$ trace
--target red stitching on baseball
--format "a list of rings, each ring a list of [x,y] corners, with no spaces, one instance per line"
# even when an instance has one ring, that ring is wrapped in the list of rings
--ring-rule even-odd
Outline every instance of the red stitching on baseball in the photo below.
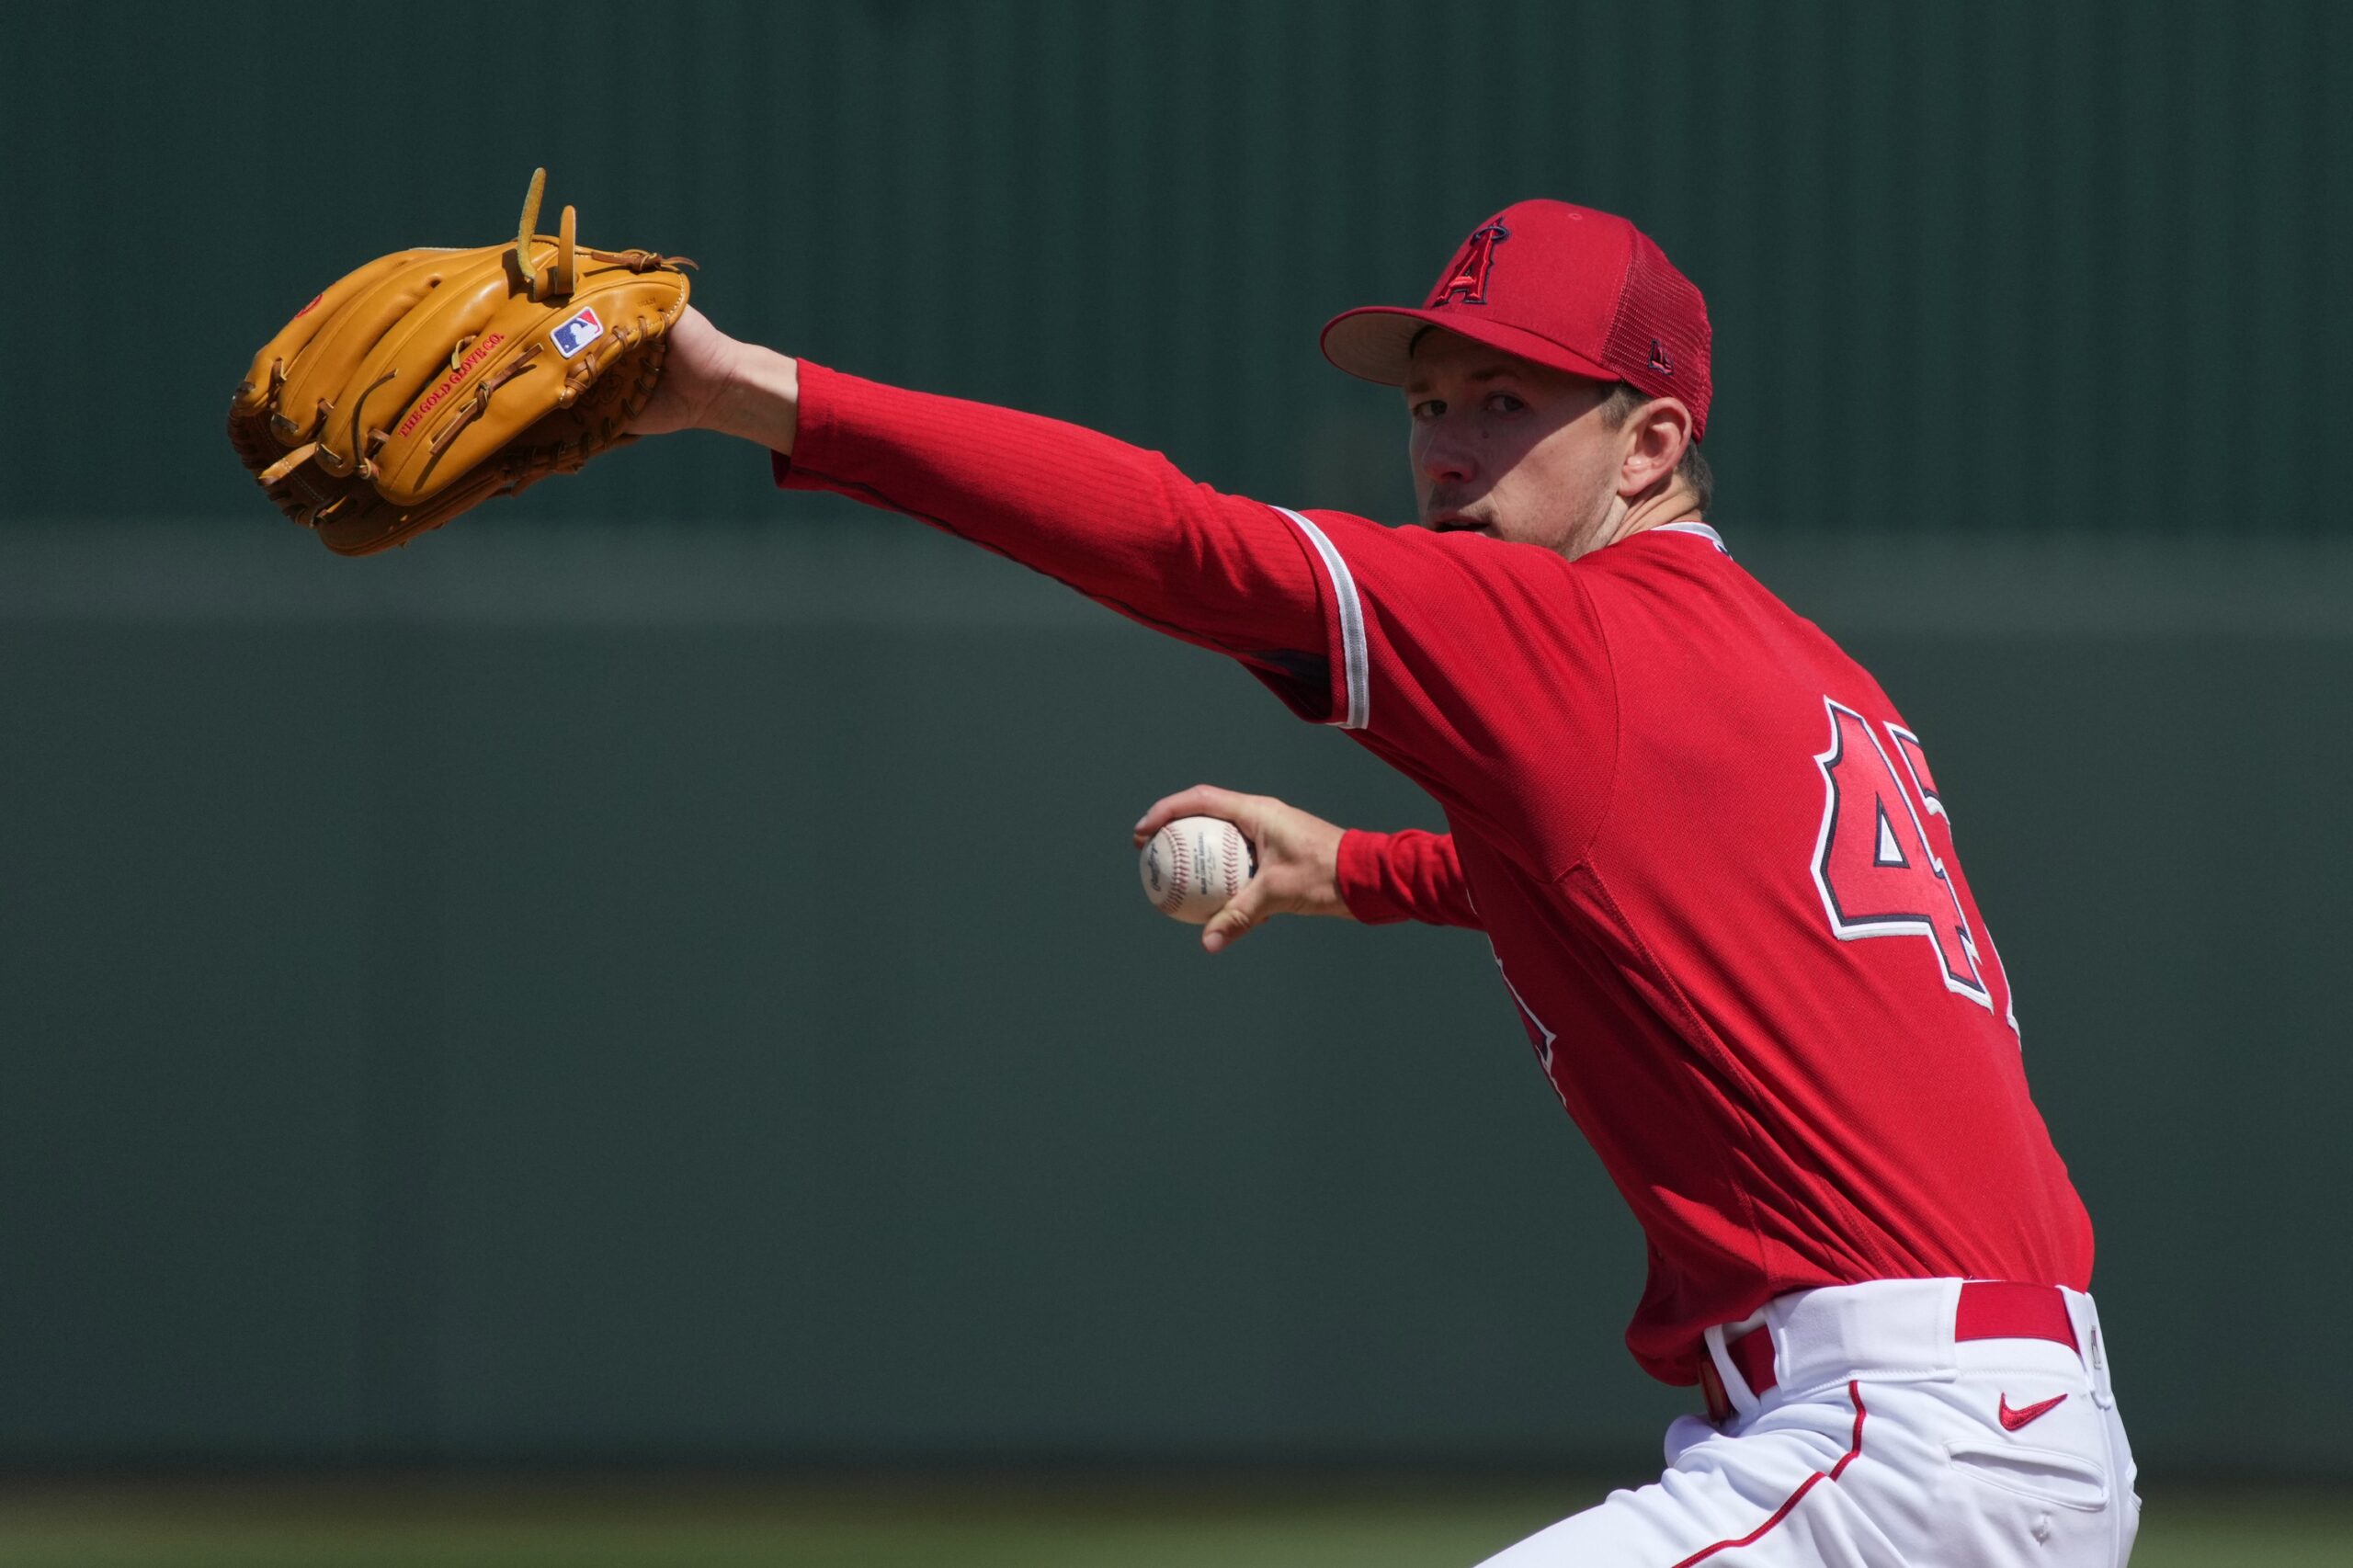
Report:
[[[1173,915],[1183,902],[1189,871],[1185,843],[1182,835],[1164,828],[1158,835],[1165,840],[1169,847],[1171,876],[1170,883],[1158,906],[1165,913]]]

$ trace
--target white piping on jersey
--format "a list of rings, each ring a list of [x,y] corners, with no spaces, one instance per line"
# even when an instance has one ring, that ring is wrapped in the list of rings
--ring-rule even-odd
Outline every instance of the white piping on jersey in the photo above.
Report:
[[[1655,531],[1688,533],[1708,540],[1720,551],[1729,556],[1731,553],[1717,530],[1703,522],[1690,521],[1679,521],[1657,526]]]
[[[1369,723],[1369,653],[1361,604],[1351,572],[1334,544],[1320,528],[1297,511],[1279,506],[1273,508],[1297,526],[1314,548],[1332,585],[1338,615],[1345,669],[1346,711],[1328,722],[1348,730],[1365,729]]]

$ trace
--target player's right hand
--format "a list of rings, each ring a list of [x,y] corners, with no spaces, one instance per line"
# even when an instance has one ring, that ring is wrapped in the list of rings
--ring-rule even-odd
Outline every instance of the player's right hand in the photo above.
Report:
[[[1207,785],[1199,785],[1157,801],[1135,825],[1132,841],[1140,849],[1165,824],[1180,817],[1199,815],[1220,818],[1235,824],[1253,846],[1256,873],[1202,928],[1202,947],[1214,954],[1273,915],[1287,914],[1351,917],[1336,888],[1336,864],[1343,828],[1271,797],[1246,795]]]

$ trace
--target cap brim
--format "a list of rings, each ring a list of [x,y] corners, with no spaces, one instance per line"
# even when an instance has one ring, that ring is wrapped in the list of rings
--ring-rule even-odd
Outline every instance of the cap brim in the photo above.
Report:
[[[1483,320],[1462,310],[1434,310],[1373,306],[1350,310],[1332,319],[1323,329],[1320,342],[1324,358],[1346,373],[1380,384],[1401,387],[1406,380],[1413,341],[1425,327],[1438,327],[1506,353],[1571,374],[1611,381],[1622,379],[1615,372],[1534,332]]]

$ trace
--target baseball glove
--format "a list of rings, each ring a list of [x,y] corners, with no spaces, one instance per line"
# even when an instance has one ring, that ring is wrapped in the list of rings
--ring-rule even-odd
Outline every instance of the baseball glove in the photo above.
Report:
[[[328,287],[260,350],[233,400],[228,429],[236,454],[280,508],[340,554],[363,555],[403,543],[494,495],[514,494],[550,473],[574,472],[598,452],[633,438],[625,430],[653,394],[667,351],[666,333],[687,306],[688,261],[638,250],[606,252],[576,245],[574,209],[564,207],[556,236],[534,233],[545,182],[545,169],[535,171],[514,242],[478,249],[416,248],[379,258]]]

